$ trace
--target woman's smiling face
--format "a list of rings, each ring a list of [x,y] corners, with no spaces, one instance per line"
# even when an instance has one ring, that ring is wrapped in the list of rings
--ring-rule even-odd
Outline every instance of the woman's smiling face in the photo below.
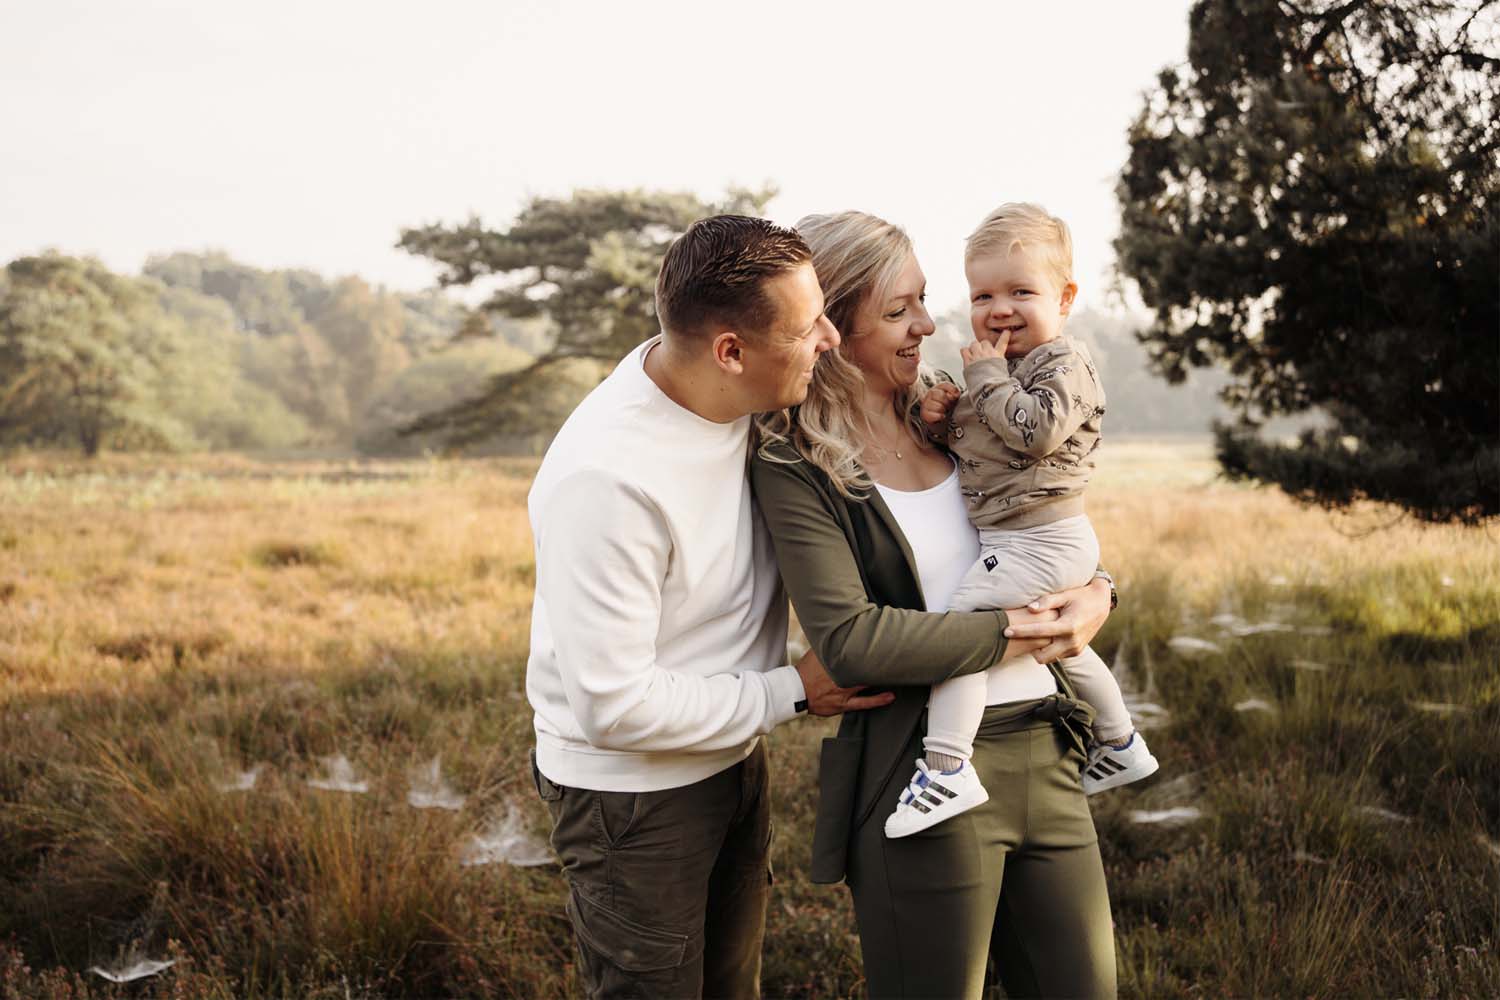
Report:
[[[913,384],[917,379],[921,341],[935,331],[935,326],[925,306],[925,275],[912,254],[889,288],[865,301],[856,313],[854,330],[846,332],[844,356],[861,370],[870,389],[877,392],[893,391]]]

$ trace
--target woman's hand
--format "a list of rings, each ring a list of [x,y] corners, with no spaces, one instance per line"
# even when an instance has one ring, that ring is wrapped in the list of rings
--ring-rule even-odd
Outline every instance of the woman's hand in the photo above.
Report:
[[[1080,654],[1102,627],[1110,612],[1110,585],[1104,578],[1096,578],[1087,585],[1043,597],[1025,609],[1006,610],[1011,623],[1004,633],[1010,641],[1007,651],[1022,652],[1029,651],[1036,660],[1045,663]],[[1028,650],[1024,644],[1029,645],[1042,639],[1039,649]],[[1048,612],[1054,616],[1050,621],[1044,617]]]

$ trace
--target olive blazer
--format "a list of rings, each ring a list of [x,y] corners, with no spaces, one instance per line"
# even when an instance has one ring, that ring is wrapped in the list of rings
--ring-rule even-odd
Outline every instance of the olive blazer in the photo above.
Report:
[[[842,496],[824,472],[802,458],[790,445],[776,444],[751,459],[750,472],[756,500],[768,526],[785,587],[812,647],[839,686],[866,685],[895,692],[895,701],[886,707],[844,714],[836,735],[822,745],[811,877],[814,882],[842,881],[850,839],[875,809],[881,792],[898,770],[913,767],[909,746],[924,713],[931,686],[956,675],[984,670],[1005,656],[1007,616],[1001,611],[927,613],[912,552],[895,519],[876,490],[857,500]]]

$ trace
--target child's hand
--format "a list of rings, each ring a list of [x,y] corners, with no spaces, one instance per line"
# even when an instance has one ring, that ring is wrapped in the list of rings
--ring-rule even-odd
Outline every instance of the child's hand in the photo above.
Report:
[[[1008,345],[1010,337],[1010,331],[1001,331],[994,345],[976,338],[970,345],[961,349],[961,357],[966,366],[981,360],[1005,357],[1005,351]]]
[[[958,387],[948,382],[939,382],[927,391],[922,398],[919,411],[920,418],[926,424],[939,424],[945,420],[949,412],[961,393]]]

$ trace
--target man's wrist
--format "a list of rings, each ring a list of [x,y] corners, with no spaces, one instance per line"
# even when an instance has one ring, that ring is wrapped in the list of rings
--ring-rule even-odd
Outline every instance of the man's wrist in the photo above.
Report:
[[[796,664],[788,664],[771,671],[764,675],[769,683],[769,701],[768,708],[772,716],[772,725],[778,725],[796,718],[803,713],[808,696]]]
[[[1117,607],[1119,601],[1117,588],[1111,575],[1103,569],[1098,569],[1090,584],[1100,581],[1103,581],[1108,587],[1110,603],[1110,612],[1114,611]]]
[[[808,712],[809,701],[802,675],[796,664],[792,664],[792,690],[790,691],[793,716],[804,714]]]

